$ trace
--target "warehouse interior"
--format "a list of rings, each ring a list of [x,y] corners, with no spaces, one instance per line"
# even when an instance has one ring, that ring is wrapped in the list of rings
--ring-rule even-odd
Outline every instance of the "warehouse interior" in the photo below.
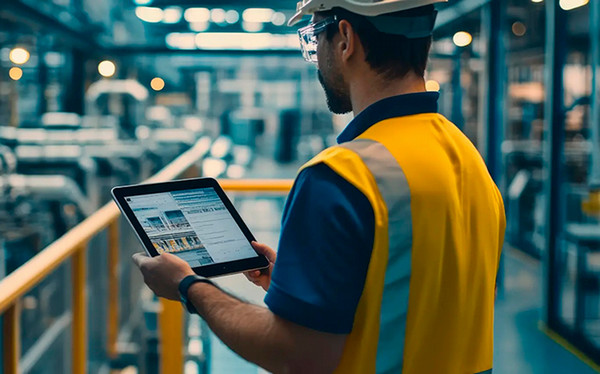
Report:
[[[0,7],[0,291],[2,373],[266,373],[229,350],[198,316],[185,315],[180,305],[159,300],[147,289],[129,257],[143,250],[129,224],[120,217],[109,192],[113,186],[200,176],[216,177],[221,182],[256,238],[276,249],[287,191],[300,166],[331,144],[353,116],[330,114],[315,66],[302,60],[296,27],[286,26],[296,7],[296,0],[1,0]],[[451,0],[440,5],[426,78],[427,91],[440,91],[439,111],[459,127],[480,151],[504,199],[507,221],[505,244],[499,272],[495,327],[494,374],[600,373],[600,0]],[[218,284],[242,298],[261,304],[265,294],[239,274],[218,279]]]

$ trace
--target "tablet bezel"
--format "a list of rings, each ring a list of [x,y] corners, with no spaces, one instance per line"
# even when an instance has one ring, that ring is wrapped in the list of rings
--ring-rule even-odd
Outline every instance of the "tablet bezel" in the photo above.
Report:
[[[206,188],[213,188],[240,229],[249,242],[256,240],[215,178],[202,178],[196,178],[157,183],[122,186],[114,187],[111,191],[113,198],[128,221],[133,228],[136,235],[143,245],[148,255],[153,257],[159,255],[134,213],[125,199],[130,196],[136,196],[159,193]],[[269,260],[264,256],[257,253],[257,257],[254,257],[221,263],[211,264],[192,268],[196,274],[206,277],[213,277],[265,268],[269,266]]]

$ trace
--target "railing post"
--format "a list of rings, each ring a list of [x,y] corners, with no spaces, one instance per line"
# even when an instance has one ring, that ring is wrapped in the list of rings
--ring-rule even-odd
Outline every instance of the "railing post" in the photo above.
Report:
[[[3,316],[3,374],[19,374],[19,362],[21,354],[20,327],[20,319],[21,315],[20,300],[18,300],[6,310]]]
[[[116,219],[108,225],[108,271],[109,277],[108,281],[109,285],[108,306],[107,337],[107,352],[110,359],[116,358],[117,354],[117,344],[119,328],[119,220]]]
[[[179,374],[183,373],[184,364],[183,339],[183,322],[184,312],[182,307],[179,302],[172,301],[160,298],[160,304],[161,306],[159,318],[160,340],[159,339],[160,359],[160,374]]]
[[[72,374],[85,374],[87,362],[87,315],[86,288],[87,284],[86,259],[86,245],[82,245],[72,256],[72,350]]]

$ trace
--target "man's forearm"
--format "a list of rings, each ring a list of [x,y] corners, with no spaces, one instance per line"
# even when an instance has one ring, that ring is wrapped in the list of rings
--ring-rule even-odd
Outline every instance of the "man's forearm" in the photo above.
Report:
[[[268,309],[243,302],[206,283],[196,283],[190,288],[189,297],[203,319],[207,322],[214,333],[230,348],[244,358],[274,373],[299,372],[307,372],[316,373],[333,371],[341,355],[344,340],[344,336],[337,336],[322,333],[299,326],[285,320],[275,315]],[[334,345],[330,342],[334,338]]]

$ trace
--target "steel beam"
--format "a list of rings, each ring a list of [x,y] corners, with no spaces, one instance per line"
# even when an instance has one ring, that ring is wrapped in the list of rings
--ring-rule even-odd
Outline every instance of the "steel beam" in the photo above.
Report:
[[[40,1],[33,3],[32,0],[27,1],[32,4],[27,4],[21,0],[0,0],[0,20],[4,18],[13,20],[19,23],[27,25],[34,30],[45,32],[49,31],[61,37],[66,40],[73,46],[96,54],[101,47],[90,34],[90,25],[85,24],[68,12],[66,8],[57,5],[52,2]]]
[[[589,180],[589,185],[592,190],[600,190],[600,1],[591,1],[589,5],[590,9],[590,46],[592,77],[590,135],[592,146],[592,155]]]
[[[563,162],[565,133],[564,132],[565,117],[564,104],[564,67],[566,62],[567,50],[566,40],[567,36],[566,19],[566,12],[559,7],[559,0],[546,0],[546,74],[545,79],[547,96],[545,105],[546,135],[544,143],[544,165],[547,175],[545,184],[546,212],[546,250],[544,254],[544,309],[543,318],[549,327],[553,328],[559,324],[560,280],[560,243],[559,239],[563,230],[563,212],[564,196],[562,189],[564,179]]]

